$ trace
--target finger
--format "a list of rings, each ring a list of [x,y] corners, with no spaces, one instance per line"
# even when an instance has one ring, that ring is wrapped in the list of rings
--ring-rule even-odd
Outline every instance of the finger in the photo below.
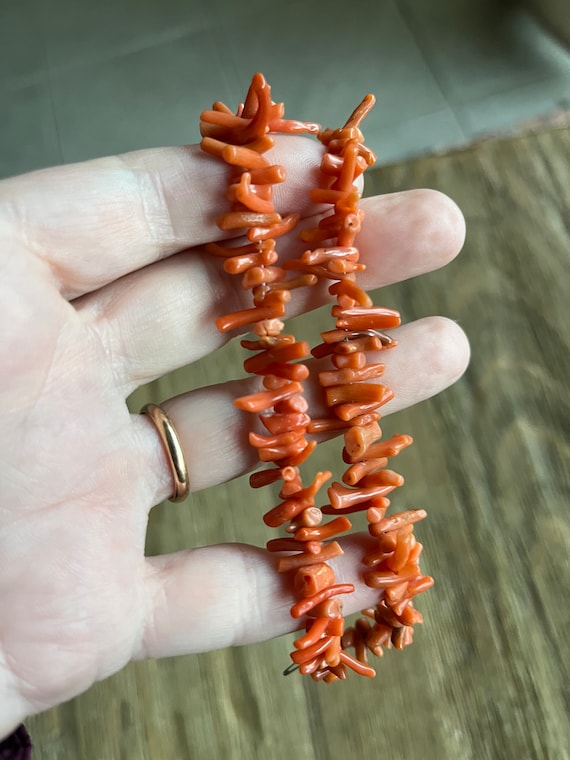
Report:
[[[149,267],[80,300],[77,307],[96,327],[115,365],[114,372],[126,395],[139,385],[198,359],[219,347],[228,338],[219,334],[214,323],[216,316],[251,307],[251,291],[242,289],[240,277],[232,276],[223,271],[220,260],[204,255],[185,253]],[[362,205],[366,215],[366,222],[358,239],[362,262],[368,267],[359,280],[366,289],[381,287],[441,267],[457,255],[464,240],[464,222],[460,211],[450,199],[435,191],[419,190],[364,200]],[[294,290],[287,312],[291,317],[329,300],[326,282],[319,287]],[[282,259],[298,256],[303,249],[297,235],[281,247]]]
[[[234,399],[258,389],[258,378],[247,378],[189,392],[161,404],[175,425],[186,457],[191,490],[195,491],[227,481],[252,469],[257,463],[255,451],[248,443],[248,431],[257,429],[256,416],[238,410],[233,403]],[[398,349],[369,354],[371,362],[379,361],[387,366],[381,382],[395,391],[395,398],[382,408],[383,415],[389,414],[433,396],[453,383],[465,370],[469,357],[468,342],[462,330],[452,321],[443,318],[431,317],[406,325],[390,332],[398,341]],[[146,479],[145,488],[152,506],[170,495],[172,488],[168,467],[156,431],[146,418],[133,415],[134,447],[138,461],[146,463],[142,468]],[[311,416],[318,417],[327,414],[322,402],[320,389],[316,385],[316,372],[311,372],[312,381],[304,384]]]
[[[299,622],[291,617],[290,608],[296,601],[290,578],[276,571],[274,558],[264,550],[241,544],[215,546],[148,558],[145,595],[147,602],[146,617],[138,648],[133,658],[163,657],[204,651],[265,640],[299,629]],[[355,592],[342,598],[346,616],[378,601],[378,591],[368,588],[360,580],[362,573],[361,557],[374,543],[371,537],[361,534],[342,538],[343,555],[331,562],[338,583],[354,583]],[[277,670],[289,663],[276,663]]]
[[[92,291],[128,273],[187,248],[223,237],[215,222],[216,218],[228,205],[225,193],[229,175],[226,166],[195,145],[142,151],[44,170],[0,182],[0,219],[4,218],[26,250],[48,262],[61,291],[70,298]],[[322,147],[316,142],[306,138],[277,137],[275,148],[265,154],[268,161],[283,165],[287,172],[287,183],[275,185],[274,201],[278,211],[289,212],[293,209],[302,213],[311,207],[307,188],[317,186]]]

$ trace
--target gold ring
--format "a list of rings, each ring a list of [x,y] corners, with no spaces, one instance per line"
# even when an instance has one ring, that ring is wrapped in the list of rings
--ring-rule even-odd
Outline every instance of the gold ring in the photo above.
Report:
[[[146,404],[141,410],[141,414],[148,415],[156,427],[168,458],[169,463],[174,482],[174,494],[168,499],[172,502],[179,502],[186,498],[189,492],[189,481],[187,468],[182,447],[174,426],[170,419],[160,406],[153,404]]]

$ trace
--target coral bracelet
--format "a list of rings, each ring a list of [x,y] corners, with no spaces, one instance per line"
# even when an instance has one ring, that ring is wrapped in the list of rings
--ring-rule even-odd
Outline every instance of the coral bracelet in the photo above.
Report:
[[[413,535],[413,524],[426,516],[420,508],[386,516],[390,493],[404,482],[402,476],[387,468],[388,460],[413,442],[409,435],[397,435],[382,441],[379,410],[394,394],[381,381],[384,365],[368,361],[368,353],[394,349],[396,342],[385,332],[401,323],[398,311],[376,306],[355,281],[363,268],[355,241],[364,219],[355,179],[377,160],[365,143],[359,126],[374,104],[374,96],[367,95],[342,128],[322,130],[318,124],[285,119],[283,104],[272,102],[270,88],[260,73],[254,75],[245,99],[235,114],[220,101],[201,114],[202,149],[232,167],[227,194],[229,209],[216,221],[220,229],[243,235],[248,242],[237,245],[208,244],[206,251],[222,259],[225,272],[241,276],[242,287],[252,292],[252,308],[220,316],[216,321],[219,331],[250,330],[253,336],[240,342],[249,355],[244,362],[245,370],[262,378],[262,390],[234,400],[237,407],[258,417],[265,433],[251,432],[248,437],[261,462],[269,465],[249,476],[252,488],[280,483],[279,502],[263,516],[268,527],[283,528],[288,535],[270,540],[266,548],[277,555],[277,570],[291,574],[298,600],[291,609],[291,616],[304,622],[304,633],[294,643],[291,668],[328,683],[346,678],[348,669],[370,678],[376,673],[368,663],[369,653],[381,655],[384,648],[403,648],[412,642],[413,626],[423,620],[412,599],[433,584],[433,578],[422,575],[418,563],[422,548]],[[273,202],[273,185],[286,181],[284,168],[270,163],[264,155],[273,146],[272,133],[313,134],[326,148],[320,170],[326,184],[309,191],[312,202],[331,207],[316,226],[299,233],[307,249],[298,259],[279,262],[277,240],[295,229],[299,214],[277,214]],[[364,583],[378,591],[377,606],[364,610],[354,625],[346,629],[342,611],[342,598],[354,591],[354,585],[337,583],[329,561],[343,553],[338,538],[352,527],[347,515],[365,511],[370,533],[376,540],[375,549],[362,558]],[[322,280],[330,281],[328,291],[333,299],[331,329],[321,334],[322,343],[314,347],[284,332],[286,308],[293,289],[313,286]],[[343,460],[347,466],[340,482],[333,482],[327,489],[327,505],[316,507],[317,495],[332,476],[330,472],[317,472],[309,484],[303,483],[300,468],[316,447],[315,434],[342,433],[344,437]],[[302,388],[312,369],[304,360],[311,355],[330,364],[317,375],[329,414],[313,419]]]

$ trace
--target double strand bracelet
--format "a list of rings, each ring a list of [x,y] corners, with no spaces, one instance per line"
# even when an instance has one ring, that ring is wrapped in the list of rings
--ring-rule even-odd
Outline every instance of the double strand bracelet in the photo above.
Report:
[[[360,125],[375,103],[373,95],[366,96],[341,129],[322,129],[318,124],[284,119],[284,104],[272,102],[270,88],[262,75],[257,73],[236,113],[219,101],[201,114],[201,149],[225,162],[232,169],[227,195],[230,207],[216,222],[221,230],[247,238],[243,245],[209,244],[205,250],[222,260],[226,273],[240,276],[243,288],[252,292],[252,307],[218,317],[215,324],[222,333],[240,328],[254,334],[240,343],[249,354],[244,363],[245,370],[262,378],[263,390],[235,399],[237,408],[258,416],[265,433],[249,432],[249,441],[266,467],[249,476],[252,488],[280,483],[279,502],[263,516],[267,527],[284,527],[288,535],[268,541],[266,549],[278,555],[277,570],[291,573],[298,600],[291,609],[292,617],[304,623],[304,633],[294,643],[290,668],[327,683],[346,678],[347,669],[371,678],[376,672],[368,663],[368,652],[381,656],[384,648],[402,649],[413,641],[413,626],[423,620],[412,599],[433,585],[433,578],[422,575],[418,563],[422,548],[413,535],[413,524],[427,515],[421,508],[386,516],[390,502],[388,494],[403,483],[403,477],[387,467],[388,460],[413,442],[409,435],[396,435],[382,441],[379,409],[393,397],[393,391],[380,382],[385,365],[368,361],[368,353],[394,349],[397,343],[385,331],[400,324],[399,312],[374,305],[367,293],[356,282],[357,274],[364,269],[355,240],[364,218],[355,181],[377,158],[365,144]],[[274,144],[271,134],[313,134],[326,148],[320,167],[324,185],[310,190],[311,202],[331,207],[314,228],[301,230],[300,239],[308,247],[299,259],[279,261],[277,240],[297,227],[299,214],[280,215],[273,204],[273,185],[286,181],[285,169],[264,157]],[[329,561],[343,553],[337,537],[351,529],[348,514],[365,511],[370,535],[376,539],[375,548],[362,557],[364,583],[379,592],[376,606],[364,610],[354,625],[346,629],[342,609],[342,597],[355,591],[352,583],[337,583]],[[335,327],[320,334],[323,342],[313,348],[284,331],[286,310],[293,289],[315,286],[321,280],[331,281],[327,291],[335,300],[331,313]],[[316,447],[315,435],[343,433],[343,460],[347,467],[341,481],[327,487],[327,505],[316,507],[317,494],[333,475],[329,471],[317,472],[310,484],[303,484],[300,468]],[[331,364],[317,375],[328,413],[324,418],[312,418],[302,387],[312,371],[306,360],[310,355]],[[334,518],[323,524],[324,515]]]

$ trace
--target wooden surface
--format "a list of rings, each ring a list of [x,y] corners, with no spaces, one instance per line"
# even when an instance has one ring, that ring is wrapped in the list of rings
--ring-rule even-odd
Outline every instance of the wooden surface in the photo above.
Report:
[[[134,664],[67,705],[28,721],[37,745],[36,760],[134,760],[172,758],[267,758],[271,760],[340,760],[346,758],[388,758],[392,760],[514,760],[566,758],[569,745],[564,700],[568,658],[568,417],[569,178],[570,132],[567,128],[484,143],[448,156],[430,157],[376,171],[369,179],[368,193],[426,186],[440,189],[455,198],[467,217],[468,236],[464,252],[449,268],[376,294],[376,302],[399,307],[407,321],[430,314],[446,314],[459,322],[471,339],[473,359],[465,378],[450,391],[389,421],[385,428],[413,433],[416,444],[397,461],[408,482],[395,501],[398,509],[425,505],[430,515],[417,529],[425,548],[423,568],[435,576],[437,586],[417,601],[426,618],[409,650],[385,654],[376,680],[354,679],[330,687],[279,673],[288,662],[289,638],[249,647],[177,659]],[[159,507],[152,513],[148,545],[152,553],[230,540],[266,541],[266,529],[250,517],[267,509],[267,493],[251,495],[245,478],[197,495],[180,507]],[[144,398],[156,400],[220,378],[225,362],[239,362],[239,350],[233,345],[208,361],[169,377],[137,394],[137,409]],[[338,448],[327,443],[318,461],[338,463]]]

